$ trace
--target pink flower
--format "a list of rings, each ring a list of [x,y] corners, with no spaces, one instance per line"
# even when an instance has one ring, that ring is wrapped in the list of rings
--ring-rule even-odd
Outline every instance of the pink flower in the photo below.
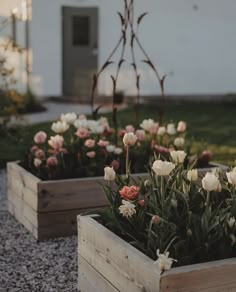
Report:
[[[105,146],[109,145],[109,141],[103,140],[100,139],[98,143],[97,142],[98,146],[103,147],[107,147]]]
[[[84,144],[85,146],[89,148],[93,148],[95,145],[95,140],[91,139],[87,139]]]
[[[49,141],[48,142],[49,145],[55,150],[59,151],[61,149],[64,142],[64,138],[62,136],[58,135],[54,136],[51,136]]]
[[[45,157],[45,152],[43,150],[39,149],[35,152],[35,157],[39,159],[44,159]]]
[[[112,166],[114,170],[117,171],[118,170],[120,165],[118,161],[117,160],[113,160],[111,163],[111,168]]]
[[[58,161],[56,157],[55,156],[51,156],[47,159],[47,163],[46,163],[48,167],[56,167],[58,165]]]
[[[139,205],[142,206],[145,204],[145,200],[144,199],[140,199],[138,202]]]
[[[118,132],[119,137],[123,137],[125,135],[126,131],[123,129]]]
[[[151,221],[153,224],[159,224],[161,220],[159,216],[157,215],[153,215]]]
[[[95,151],[89,151],[91,152],[87,152],[86,155],[86,156],[90,158],[94,158],[96,155]]]
[[[38,146],[35,145],[31,147],[31,152],[37,152],[35,151],[39,150]]]
[[[131,200],[135,199],[138,195],[138,193],[140,189],[139,187],[132,185],[134,186],[128,187],[129,186],[124,186],[119,192],[122,198],[126,199],[127,200]]]
[[[135,132],[135,128],[131,125],[127,125],[125,129],[127,133],[134,133]]]
[[[186,126],[187,128],[186,124],[187,123],[183,121],[179,121],[177,128],[177,131],[180,132],[185,132],[186,130]]]
[[[143,141],[145,138],[145,131],[140,129],[135,131],[137,132],[135,133],[138,138],[139,141]]]
[[[169,153],[170,150],[168,148],[161,146],[156,145],[155,147],[154,145],[154,149],[156,153],[161,154]]]
[[[89,137],[90,133],[86,128],[80,127],[75,134],[76,135],[80,138],[83,139]]]
[[[42,144],[45,143],[45,142],[47,138],[47,134],[45,132],[41,131],[39,131],[39,132],[35,134],[34,138],[34,142],[38,144]]]

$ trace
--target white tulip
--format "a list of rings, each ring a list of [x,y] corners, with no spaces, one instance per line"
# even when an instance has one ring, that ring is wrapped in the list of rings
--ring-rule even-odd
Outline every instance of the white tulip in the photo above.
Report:
[[[145,119],[145,121],[144,119],[140,125],[140,127],[147,131],[149,131],[150,128],[152,128],[154,123],[155,123],[153,119]]]
[[[160,136],[162,136],[166,133],[166,129],[163,125],[162,127],[159,127],[157,134]]]
[[[119,208],[120,213],[125,217],[127,217],[125,218],[131,217],[136,213],[135,206],[135,205],[128,201],[124,200],[122,200],[122,204]]]
[[[116,147],[113,145],[107,145],[106,148],[107,152],[111,153],[114,152],[114,151]]]
[[[170,154],[173,161],[178,164],[179,163],[183,163],[187,155],[184,151],[180,151],[181,150],[177,151],[171,151]]]
[[[68,124],[72,125],[75,121],[77,119],[77,115],[73,112],[69,113],[63,114],[61,114],[61,121],[63,121]]]
[[[229,183],[236,187],[236,167],[234,167],[234,169],[232,171],[228,172],[226,172],[226,175]]]
[[[174,168],[175,168],[175,164],[174,164],[170,162],[158,160],[155,160],[153,164],[152,169],[156,174],[161,176],[165,176],[169,175]]]
[[[54,122],[51,127],[51,128],[54,132],[58,134],[66,132],[69,128],[70,126],[64,121],[60,122],[62,121],[57,121],[59,122]]]
[[[36,168],[40,167],[41,163],[42,165],[42,160],[41,160],[37,158],[35,158],[34,161],[34,165]]]
[[[123,149],[118,147],[117,146],[114,150],[114,154],[119,155],[123,153]]]
[[[116,176],[116,174],[113,168],[114,167],[108,167],[108,166],[104,168],[104,179],[108,181],[114,181]]]
[[[174,124],[173,123],[169,123],[167,126],[167,133],[170,135],[175,135],[176,133],[176,129]]]
[[[209,192],[214,190],[215,191],[221,191],[221,185],[219,180],[217,176],[214,174],[210,172],[207,172],[203,179],[202,180],[202,185],[205,190]]]
[[[157,253],[158,258],[157,261],[154,262],[155,265],[157,265],[160,271],[160,274],[163,270],[164,271],[170,270],[172,265],[174,261],[178,261],[170,257],[169,256],[169,252],[165,252],[164,254],[160,254],[160,250],[158,248]]]
[[[131,133],[125,133],[125,134],[123,138],[123,142],[125,146],[131,146],[135,144],[138,138],[137,137],[134,133],[130,132]]]
[[[185,132],[187,127],[187,126],[186,122],[182,121],[179,121],[177,128],[177,131],[180,132]]]
[[[180,137],[177,137],[174,141],[174,145],[179,148],[183,147],[185,142],[184,138]]]
[[[189,170],[187,173],[187,179],[190,181],[197,181],[198,179],[198,170],[196,169],[191,169],[193,170]]]

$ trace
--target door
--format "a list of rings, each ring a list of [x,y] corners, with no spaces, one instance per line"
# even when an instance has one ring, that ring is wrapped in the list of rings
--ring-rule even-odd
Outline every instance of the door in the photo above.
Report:
[[[93,79],[93,75],[97,70],[98,21],[98,9],[96,8],[63,7],[63,94],[66,96],[83,97],[90,99],[92,83]]]

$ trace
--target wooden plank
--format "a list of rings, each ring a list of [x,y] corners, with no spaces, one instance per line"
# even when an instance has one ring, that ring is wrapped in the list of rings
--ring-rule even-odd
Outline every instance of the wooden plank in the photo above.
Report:
[[[79,257],[79,288],[81,292],[120,292],[100,274],[90,265],[81,257]]]
[[[156,266],[153,265],[153,261],[145,255],[114,234],[90,217],[88,216],[78,216],[78,237],[79,255],[85,259],[92,267],[105,277],[107,281],[113,284],[118,291],[126,292],[127,291],[132,292],[145,291],[154,292],[159,292],[159,274]]]
[[[161,288],[160,291],[164,292],[223,292],[236,291],[236,258],[230,259],[200,264],[187,266],[178,268],[174,268],[167,272],[162,275],[160,284]]]
[[[38,197],[37,193],[28,188],[24,188],[23,191],[23,199],[25,203],[29,206],[35,211],[37,212],[38,210]]]
[[[8,172],[9,173],[17,178],[22,181],[23,185],[27,187],[32,190],[32,191],[37,192],[38,188],[38,184],[41,180],[26,170],[17,163],[19,162],[10,162],[7,164],[7,168]]]
[[[88,179],[73,179],[54,181],[50,181],[40,182],[39,185],[38,210],[39,212],[60,211],[58,210],[81,209],[92,208],[104,206],[109,204],[106,197],[98,183],[99,182],[105,182],[100,178]]]
[[[24,187],[23,183],[19,177],[17,175],[16,177],[14,172],[10,172],[9,174],[8,172],[8,191],[11,190],[17,195],[21,198],[23,198],[23,191]]]

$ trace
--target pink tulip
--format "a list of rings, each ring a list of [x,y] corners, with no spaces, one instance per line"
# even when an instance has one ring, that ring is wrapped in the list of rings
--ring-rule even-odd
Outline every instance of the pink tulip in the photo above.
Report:
[[[177,131],[180,132],[185,132],[186,130],[186,126],[187,128],[186,124],[187,123],[183,121],[179,121],[177,128]]]
[[[96,155],[95,151],[89,151],[91,152],[87,152],[86,155],[86,156],[90,158],[94,158]]]
[[[127,133],[132,133],[130,132],[134,133],[135,132],[135,128],[131,125],[127,125],[125,129]]]
[[[90,133],[89,132],[86,128],[80,127],[82,128],[79,128],[75,134],[76,135],[80,138],[83,139],[89,137]]]
[[[93,148],[95,145],[95,140],[91,139],[87,139],[84,144],[85,146],[89,148]]]
[[[135,133],[138,138],[139,141],[141,141],[145,140],[145,131],[140,129],[135,131],[137,132]]]
[[[58,165],[58,161],[56,157],[54,156],[50,156],[47,160],[47,166],[50,167],[56,167]]]
[[[35,134],[34,138],[34,142],[38,144],[42,144],[45,143],[45,142],[47,138],[47,134],[45,132],[41,131],[39,131],[39,132]]]
[[[98,146],[103,147],[107,147],[105,146],[109,145],[109,141],[103,140],[99,140],[98,144],[97,142]]]

